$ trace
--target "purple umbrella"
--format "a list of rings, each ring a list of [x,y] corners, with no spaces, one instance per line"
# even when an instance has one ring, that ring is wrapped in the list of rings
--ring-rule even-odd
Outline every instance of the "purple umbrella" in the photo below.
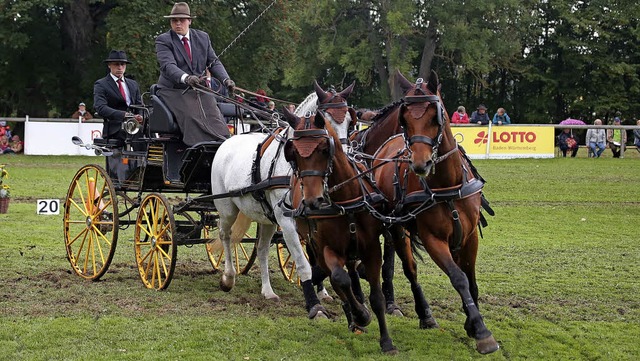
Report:
[[[586,123],[581,120],[569,118],[568,118],[558,123],[561,125],[586,125]]]

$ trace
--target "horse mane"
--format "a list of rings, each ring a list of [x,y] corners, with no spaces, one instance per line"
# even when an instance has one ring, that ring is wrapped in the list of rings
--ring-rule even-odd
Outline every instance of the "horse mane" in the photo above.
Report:
[[[404,101],[401,99],[399,100],[388,105],[387,105],[379,110],[378,109],[378,114],[371,119],[371,120],[374,126],[378,120],[387,116],[387,114],[394,110],[394,109]]]
[[[306,97],[298,106],[293,113],[299,117],[303,117],[308,111],[312,114],[316,112],[317,108],[317,104],[318,98],[317,93],[313,92]]]

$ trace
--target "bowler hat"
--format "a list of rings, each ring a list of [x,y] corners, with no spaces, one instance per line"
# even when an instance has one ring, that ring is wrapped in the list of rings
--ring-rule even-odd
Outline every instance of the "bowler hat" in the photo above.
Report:
[[[107,63],[112,62],[116,62],[131,63],[131,62],[127,60],[127,57],[125,52],[121,50],[111,50],[107,59],[103,60]]]
[[[190,15],[190,9],[188,4],[184,2],[177,2],[179,3],[175,3],[171,11],[171,14],[167,16],[164,16],[164,18],[183,18],[190,19],[195,18]]]

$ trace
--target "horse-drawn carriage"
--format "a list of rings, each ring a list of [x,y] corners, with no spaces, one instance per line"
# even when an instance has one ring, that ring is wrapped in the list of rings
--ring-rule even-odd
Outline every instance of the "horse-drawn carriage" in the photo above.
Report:
[[[396,353],[386,326],[384,304],[386,293],[380,285],[381,264],[380,235],[390,236],[403,263],[403,269],[412,286],[420,328],[438,328],[417,280],[417,272],[411,245],[420,243],[449,278],[460,296],[467,319],[464,326],[469,336],[475,338],[478,351],[484,353],[494,352],[499,346],[484,324],[477,305],[478,291],[475,276],[475,263],[478,244],[478,224],[484,222],[479,208],[489,208],[481,193],[484,182],[454,139],[439,92],[439,80],[434,73],[426,83],[421,78],[412,84],[402,77],[405,97],[387,108],[365,134],[350,141],[347,136],[349,125],[355,120],[355,112],[347,106],[346,99],[353,85],[339,93],[321,91],[316,84],[316,110],[292,113],[284,110],[289,126],[280,136],[275,131],[270,137],[233,137],[223,143],[209,142],[186,148],[172,134],[171,115],[152,91],[153,109],[143,127],[142,151],[131,141],[127,150],[109,144],[97,145],[97,151],[115,154],[109,159],[119,159],[119,173],[91,165],[81,168],[72,181],[65,205],[64,223],[68,257],[76,273],[88,279],[97,279],[107,270],[112,257],[120,224],[135,225],[134,246],[139,274],[147,287],[161,289],[168,287],[175,265],[176,245],[210,242],[210,233],[218,227],[225,253],[225,268],[220,282],[223,290],[230,290],[240,269],[229,267],[244,257],[244,271],[257,256],[242,247],[230,249],[231,226],[241,212],[255,220],[262,219],[262,228],[255,237],[245,236],[240,245],[257,243],[257,255],[260,260],[263,285],[262,294],[267,298],[277,298],[268,282],[266,237],[270,240],[278,224],[294,260],[302,260],[299,235],[314,245],[318,261],[341,299],[351,330],[361,329],[372,321],[359,285],[358,271],[369,281],[371,307],[378,319],[381,349],[388,353]],[[278,174],[293,175],[276,193],[261,197],[257,204],[231,200],[259,190],[254,178],[243,187],[230,189],[228,184],[236,164],[250,177],[258,173],[266,180]],[[310,265],[298,262],[302,287],[310,319],[325,311],[312,290]],[[188,193],[179,204],[170,205],[164,193]],[[237,149],[255,148],[257,152],[234,158]],[[136,220],[123,219],[138,208]],[[355,269],[358,258],[365,269]],[[126,192],[137,192],[137,198],[128,197]],[[270,161],[256,162],[264,154]],[[360,148],[359,152],[348,152],[349,148]],[[119,203],[126,205],[119,212]]]
[[[67,257],[75,273],[85,279],[97,280],[104,275],[111,263],[117,244],[119,231],[130,226],[135,226],[133,240],[136,264],[145,287],[161,290],[169,286],[175,269],[177,246],[204,244],[208,258],[215,270],[220,269],[223,258],[223,249],[216,236],[218,215],[211,197],[211,162],[222,141],[207,141],[188,147],[179,139],[181,134],[174,115],[157,95],[153,86],[150,92],[150,106],[137,106],[135,110],[144,116],[141,126],[133,119],[126,119],[122,126],[128,133],[126,141],[94,139],[92,144],[83,144],[77,136],[72,140],[78,145],[95,149],[97,154],[106,155],[106,167],[91,163],[78,170],[71,182],[64,205],[64,232]],[[236,130],[246,122],[261,120],[262,126],[275,127],[277,119],[262,110],[228,102],[218,102],[221,112],[229,124],[233,124]],[[233,252],[237,273],[247,273],[256,259],[256,235],[260,231],[257,225],[235,242]],[[297,281],[295,264],[290,261],[287,248],[280,236],[272,239],[278,246],[278,258],[283,273],[291,281]],[[184,198],[176,203],[175,198],[184,193]]]

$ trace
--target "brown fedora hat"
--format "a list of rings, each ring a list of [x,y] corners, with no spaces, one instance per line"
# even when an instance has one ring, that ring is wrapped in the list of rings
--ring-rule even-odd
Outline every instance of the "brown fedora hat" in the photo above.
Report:
[[[125,63],[130,64],[131,62],[127,60],[127,57],[125,51],[119,50],[111,50],[107,59],[104,60],[105,63],[116,62],[121,62]]]
[[[189,19],[196,18],[191,16],[190,11],[189,5],[185,2],[177,2],[179,3],[175,3],[171,11],[171,14],[167,16],[164,16],[164,18],[184,18]]]

